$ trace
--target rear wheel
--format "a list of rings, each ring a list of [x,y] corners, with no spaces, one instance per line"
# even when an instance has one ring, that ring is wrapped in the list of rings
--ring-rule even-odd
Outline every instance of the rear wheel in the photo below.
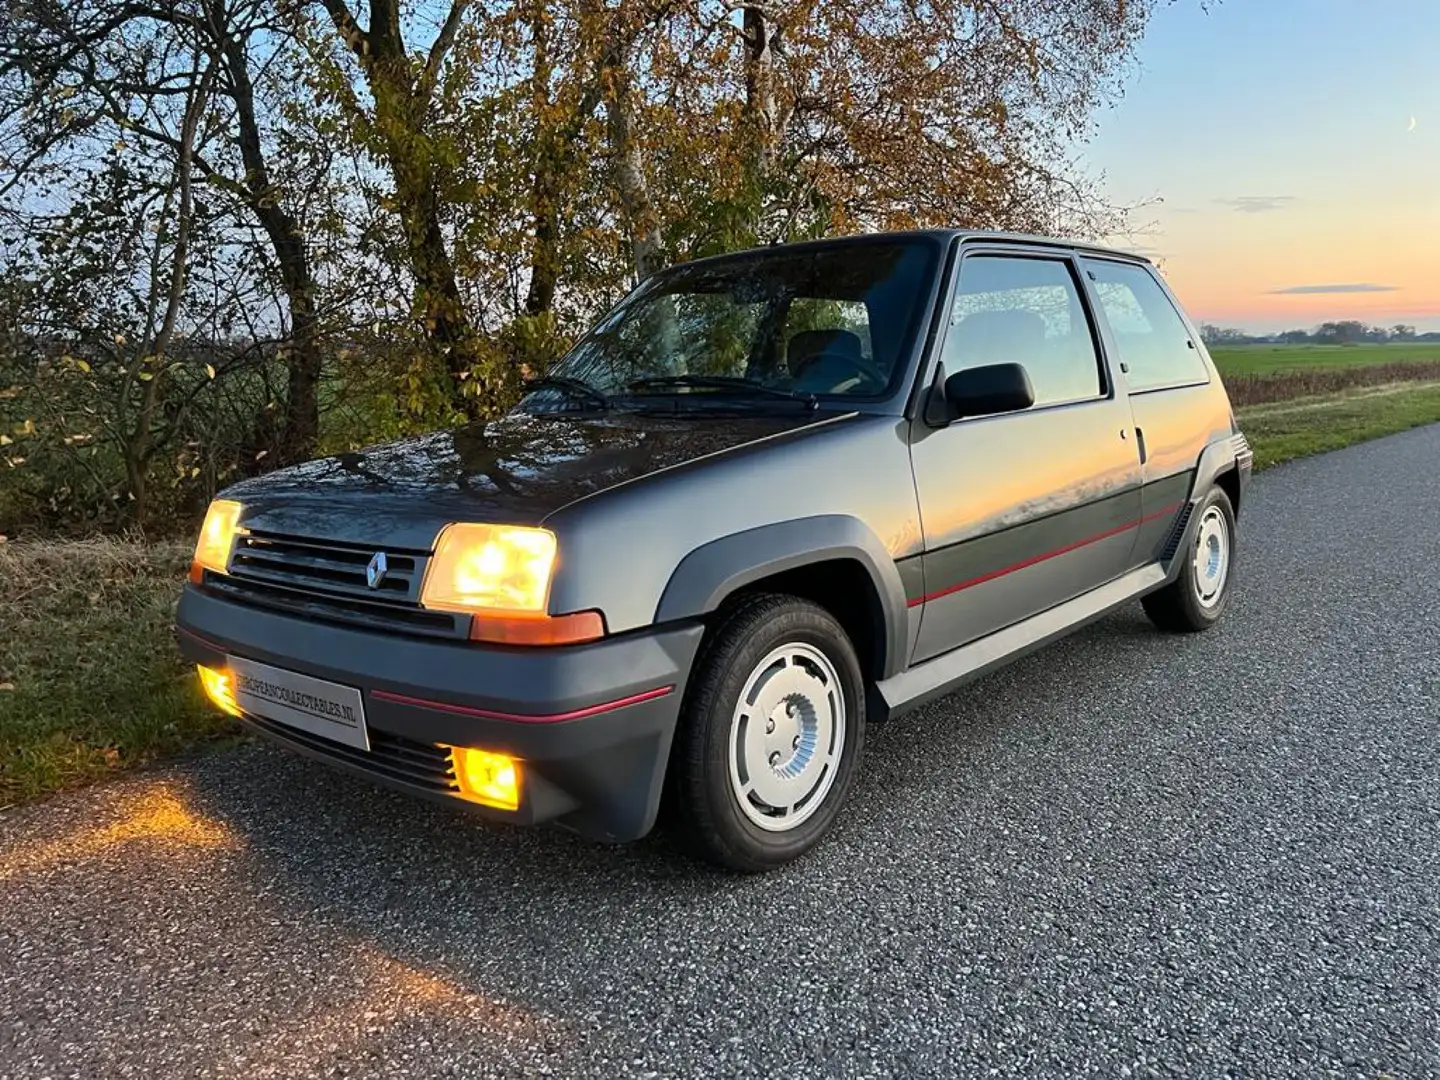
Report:
[[[781,865],[810,850],[826,833],[847,796],[862,747],[865,722],[863,682],[856,650],[835,618],[816,604],[790,596],[766,595],[746,598],[724,613],[710,634],[688,691],[672,767],[673,794],[680,820],[692,845],[708,859],[734,869],[755,873]]]
[[[1235,519],[1229,498],[1221,488],[1215,486],[1197,508],[1194,540],[1190,550],[1177,556],[1183,560],[1179,575],[1174,582],[1144,598],[1142,602],[1146,613],[1158,628],[1172,632],[1194,632],[1206,629],[1218,621],[1228,603],[1235,552]]]

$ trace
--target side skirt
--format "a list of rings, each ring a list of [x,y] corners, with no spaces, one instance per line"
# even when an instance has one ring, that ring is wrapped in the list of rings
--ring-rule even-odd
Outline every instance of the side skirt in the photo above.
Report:
[[[1148,564],[1076,598],[880,681],[874,689],[885,712],[878,717],[872,704],[871,720],[895,717],[953,691],[960,686],[1049,643],[1135,599],[1166,584],[1178,567],[1172,558],[1170,567],[1160,563]]]

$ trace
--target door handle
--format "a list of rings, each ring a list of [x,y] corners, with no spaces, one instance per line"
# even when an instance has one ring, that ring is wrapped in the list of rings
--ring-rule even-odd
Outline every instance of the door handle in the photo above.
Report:
[[[1143,465],[1147,460],[1147,454],[1145,440],[1142,428],[1136,427],[1136,437],[1140,463]]]

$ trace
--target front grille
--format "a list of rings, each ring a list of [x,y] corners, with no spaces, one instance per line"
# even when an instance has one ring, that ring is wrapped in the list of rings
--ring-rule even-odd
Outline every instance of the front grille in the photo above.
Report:
[[[227,575],[205,574],[205,587],[228,599],[319,620],[427,636],[463,639],[468,629],[463,618],[421,608],[418,601],[429,553],[379,548],[253,531],[238,537]],[[385,574],[373,589],[367,582],[367,565],[382,550],[388,563]]]
[[[377,776],[433,791],[458,794],[460,790],[449,750],[433,744],[422,743],[373,729],[369,731],[371,750],[366,752],[246,713],[244,718],[246,722],[277,741],[303,748],[332,761],[355,766]]]
[[[260,532],[252,532],[238,538],[230,565],[231,575],[275,585],[328,594],[346,596],[370,602],[418,603],[420,586],[428,555],[406,551],[383,551],[388,565],[386,574],[373,589],[367,582],[367,566],[382,549],[282,536]]]

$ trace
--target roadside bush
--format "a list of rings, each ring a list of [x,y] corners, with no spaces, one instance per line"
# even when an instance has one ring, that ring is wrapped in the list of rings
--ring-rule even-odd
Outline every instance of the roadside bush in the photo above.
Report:
[[[43,349],[36,345],[0,364],[0,533],[15,538],[31,534],[87,534],[137,528],[163,533],[192,527],[214,489],[230,480],[262,468],[275,438],[276,395],[284,395],[284,368],[259,350],[190,344],[160,369],[123,351],[56,345]]]

